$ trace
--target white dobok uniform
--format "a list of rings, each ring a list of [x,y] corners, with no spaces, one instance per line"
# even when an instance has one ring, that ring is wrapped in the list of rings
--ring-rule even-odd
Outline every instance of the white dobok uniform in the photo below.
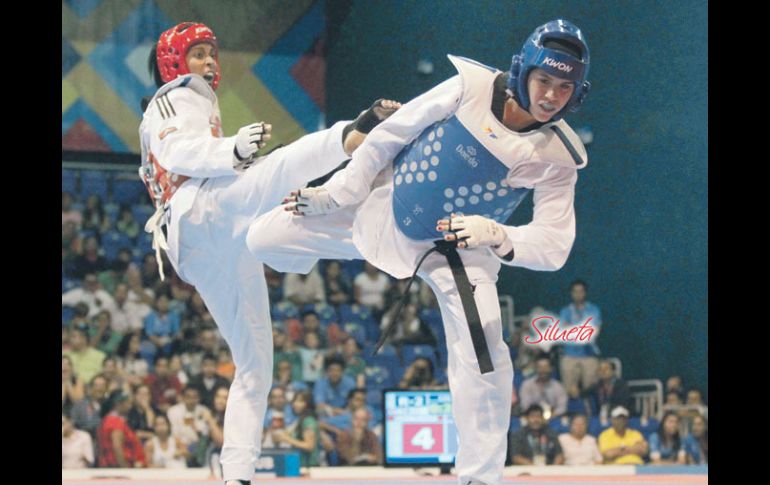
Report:
[[[449,56],[460,73],[409,102],[375,128],[355,152],[349,165],[324,184],[333,199],[343,207],[340,211],[321,216],[297,217],[279,207],[261,217],[249,228],[248,245],[255,255],[278,271],[308,272],[319,258],[340,259],[365,259],[396,278],[410,277],[420,256],[433,246],[430,239],[416,240],[406,236],[395,219],[393,201],[399,185],[410,183],[412,190],[425,192],[425,197],[445,200],[443,218],[454,212],[507,218],[513,208],[505,206],[488,215],[474,210],[474,204],[509,195],[514,188],[534,189],[534,214],[531,223],[520,226],[503,226],[514,247],[513,260],[504,262],[488,248],[458,250],[471,283],[494,371],[481,375],[461,300],[446,258],[437,252],[429,255],[417,274],[430,285],[438,299],[445,329],[448,354],[448,377],[459,440],[456,468],[461,485],[477,480],[489,485],[499,484],[504,466],[511,409],[513,370],[508,348],[503,338],[496,282],[501,263],[542,271],[556,271],[565,264],[575,238],[574,193],[578,169],[587,165],[586,151],[576,134],[562,119],[527,132],[515,132],[505,127],[491,112],[494,80],[501,72],[469,60]],[[442,182],[443,175],[433,173],[441,163],[454,163],[448,152],[478,153],[483,148],[497,158],[494,163],[502,163],[502,177],[483,185],[462,186],[462,179]],[[455,126],[462,125],[474,147],[461,145],[444,133],[441,123],[456,117]],[[394,172],[393,163],[401,151],[420,141],[419,156]],[[452,168],[462,174],[472,163],[472,157]],[[437,219],[424,222],[435,228]],[[415,218],[422,209],[414,205]],[[442,238],[438,231],[432,239]]]
[[[308,135],[259,159],[252,167],[240,173],[233,168],[235,137],[222,137],[218,99],[210,86],[199,75],[189,74],[178,78],[160,88],[146,109],[140,130],[143,165],[140,171],[158,208],[146,227],[154,232],[155,243],[166,249],[170,262],[183,280],[196,287],[231,350],[236,372],[229,394],[224,425],[224,442],[221,458],[225,480],[251,480],[261,446],[261,437],[268,393],[272,383],[273,347],[268,295],[262,263],[248,251],[245,238],[250,225],[258,216],[279,205],[289,191],[331,171],[347,158],[342,145],[342,131],[347,122],[339,122],[329,129]]]

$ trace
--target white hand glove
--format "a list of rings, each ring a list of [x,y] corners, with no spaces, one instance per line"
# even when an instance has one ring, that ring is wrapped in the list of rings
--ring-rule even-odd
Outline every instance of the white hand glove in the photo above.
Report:
[[[285,198],[283,202],[285,210],[291,211],[296,215],[310,215],[310,216],[327,214],[335,212],[340,209],[339,205],[331,196],[325,187],[321,186],[300,189],[296,191],[292,191],[289,197]]]
[[[233,165],[236,170],[244,170],[250,167],[253,163],[254,156],[258,150],[264,147],[266,143],[271,137],[272,126],[263,122],[260,122],[242,127],[238,132],[235,139],[234,153],[235,157]]]
[[[499,223],[491,219],[476,215],[465,216],[452,214],[450,221],[449,230],[455,233],[459,242],[457,247],[466,248],[470,248],[486,246],[490,246],[498,256],[502,257],[508,254],[512,249],[512,243]]]

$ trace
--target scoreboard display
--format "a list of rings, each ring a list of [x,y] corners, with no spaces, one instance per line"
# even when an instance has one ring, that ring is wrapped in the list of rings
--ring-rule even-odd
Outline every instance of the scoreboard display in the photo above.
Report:
[[[452,413],[451,397],[448,390],[385,390],[383,402],[384,409],[383,418],[385,425],[384,434],[385,466],[434,466],[451,465],[454,461],[457,448],[457,432]]]

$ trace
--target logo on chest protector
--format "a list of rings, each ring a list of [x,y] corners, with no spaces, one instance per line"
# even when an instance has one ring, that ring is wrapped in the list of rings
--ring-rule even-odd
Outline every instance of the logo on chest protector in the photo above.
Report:
[[[572,71],[573,67],[565,63],[557,61],[547,56],[543,62],[544,64],[564,72],[568,73]]]
[[[463,147],[463,145],[457,145],[456,150],[459,155],[473,168],[477,167],[479,163],[475,157],[476,151],[475,147],[468,145],[470,146]]]

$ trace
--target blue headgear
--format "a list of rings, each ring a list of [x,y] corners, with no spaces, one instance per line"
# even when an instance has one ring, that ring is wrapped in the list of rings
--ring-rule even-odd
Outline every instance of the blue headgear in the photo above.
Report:
[[[583,34],[578,27],[566,20],[558,19],[538,27],[526,41],[520,54],[513,56],[509,79],[507,85],[521,107],[529,112],[530,102],[527,86],[527,78],[532,69],[539,68],[556,77],[568,79],[575,82],[575,89],[570,99],[563,109],[553,116],[551,120],[556,121],[565,115],[567,111],[576,112],[590,89],[590,83],[586,80],[589,68],[589,50]],[[545,47],[545,42],[554,39],[566,41],[580,51],[580,59],[563,51]]]

